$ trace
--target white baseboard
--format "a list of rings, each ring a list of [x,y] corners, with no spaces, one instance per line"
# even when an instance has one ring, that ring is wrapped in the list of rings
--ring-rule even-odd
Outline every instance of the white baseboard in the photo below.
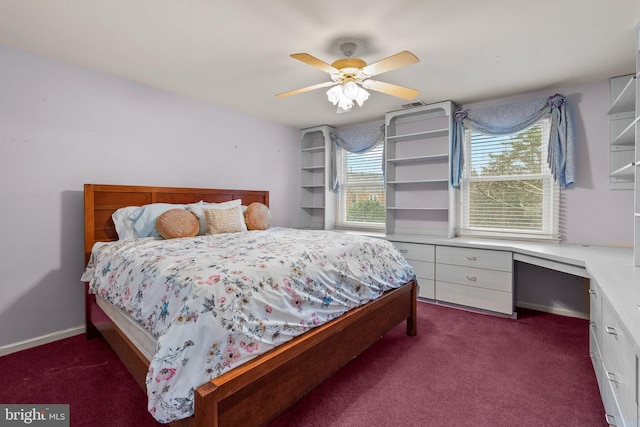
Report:
[[[85,327],[83,326],[76,327],[61,331],[56,332],[31,339],[3,346],[0,346],[0,356],[6,355],[30,348],[36,347],[45,344],[80,334],[85,332]]]
[[[548,313],[555,314],[563,316],[579,318],[589,320],[589,313],[584,313],[566,309],[555,307],[551,307],[523,302],[517,302],[517,307],[520,307]]]

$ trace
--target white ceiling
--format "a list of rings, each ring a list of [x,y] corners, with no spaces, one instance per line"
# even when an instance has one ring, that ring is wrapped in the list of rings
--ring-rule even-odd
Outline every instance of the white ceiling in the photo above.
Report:
[[[420,57],[420,63],[376,76],[378,80],[421,90],[417,99],[428,103],[449,100],[461,104],[600,80],[635,71],[635,30],[640,21],[640,0],[367,0],[0,0],[0,42],[47,56],[299,128],[325,124],[337,126],[381,119],[386,111],[397,110],[406,100],[375,92],[363,106],[345,114],[337,114],[322,89],[282,99],[275,98],[275,94],[329,80],[328,74],[289,57],[291,53],[306,52],[328,63],[341,57],[336,40],[355,38],[363,42],[356,54],[370,64],[405,49]]]

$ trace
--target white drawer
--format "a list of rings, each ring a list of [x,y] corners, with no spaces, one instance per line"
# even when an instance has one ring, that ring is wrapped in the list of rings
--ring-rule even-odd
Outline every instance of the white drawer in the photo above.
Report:
[[[423,279],[431,279],[431,280],[435,279],[435,264],[432,262],[409,260],[409,264],[413,267],[416,274],[418,280]]]
[[[469,286],[496,290],[512,293],[512,273],[510,272],[469,267],[437,263],[436,268],[436,280],[453,283],[462,284]]]
[[[513,312],[513,294],[509,292],[505,292],[445,282],[438,281],[436,283],[436,299],[439,301],[447,302],[511,315]]]
[[[422,298],[435,299],[435,280],[431,279],[420,279],[419,277],[418,282],[419,287],[418,292],[418,296]]]
[[[622,328],[616,315],[608,300],[604,299],[602,309],[602,344],[600,348],[603,362],[602,382],[609,383],[614,393],[615,399],[619,403],[620,414],[627,425],[637,425],[636,380],[636,364],[634,347],[625,329]]]
[[[433,245],[411,243],[401,242],[392,242],[398,249],[405,259],[409,261],[414,260],[422,261],[435,262],[435,246]]]
[[[480,249],[473,249],[467,248],[442,246],[438,245],[436,251],[436,259],[438,263],[457,265],[506,271],[512,272],[513,257],[511,252]]]
[[[613,390],[610,384],[605,379],[602,385],[601,389],[601,393],[603,404],[605,411],[605,419],[607,423],[611,426],[625,427],[625,425],[622,420],[619,409],[618,404],[616,401]]]

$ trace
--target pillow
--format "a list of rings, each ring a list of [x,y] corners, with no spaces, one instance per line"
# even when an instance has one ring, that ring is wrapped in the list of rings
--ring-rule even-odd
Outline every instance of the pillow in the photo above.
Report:
[[[214,209],[205,208],[204,212],[207,224],[207,234],[215,234],[237,232],[245,231],[242,226],[244,222],[240,205],[231,208],[223,209],[218,208]]]
[[[140,207],[138,206],[130,206],[117,209],[112,215],[112,217],[119,240],[130,240],[138,238],[134,225],[134,221],[128,217]]]
[[[171,209],[161,214],[156,221],[155,227],[158,232],[163,238],[167,239],[187,237],[192,237],[198,235],[199,227],[199,221],[195,214],[185,209],[175,208],[177,209]]]
[[[241,199],[237,199],[233,200],[219,203],[215,203],[201,202],[200,204],[196,204],[188,205],[187,208],[191,211],[198,217],[200,225],[200,235],[207,234],[208,232],[207,219],[204,212],[205,209],[227,209],[232,207],[241,206]],[[242,231],[247,231],[246,223],[244,225],[244,218],[241,211],[240,214]]]
[[[268,229],[271,223],[271,214],[269,208],[265,205],[261,203],[257,202],[253,202],[248,206],[244,215],[245,222],[249,230],[264,230]]]
[[[141,207],[129,216],[130,219],[134,221],[134,227],[138,237],[160,237],[160,236],[155,227],[157,218],[163,213],[171,209],[178,208],[185,208],[185,205],[164,203],[156,203],[145,205]]]

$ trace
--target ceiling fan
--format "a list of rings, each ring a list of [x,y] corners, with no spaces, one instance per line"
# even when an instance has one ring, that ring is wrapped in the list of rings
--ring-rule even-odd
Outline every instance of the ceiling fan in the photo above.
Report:
[[[351,58],[357,47],[355,43],[348,42],[341,45],[340,49],[347,58],[335,60],[331,65],[307,53],[300,53],[289,55],[293,58],[317,68],[330,74],[331,81],[310,86],[278,94],[275,96],[282,98],[326,87],[334,86],[326,92],[330,102],[338,106],[337,113],[350,111],[355,101],[360,107],[370,94],[364,89],[368,89],[409,100],[413,99],[419,94],[418,90],[370,79],[374,76],[419,62],[418,58],[406,50],[369,65],[363,60],[359,58]]]

